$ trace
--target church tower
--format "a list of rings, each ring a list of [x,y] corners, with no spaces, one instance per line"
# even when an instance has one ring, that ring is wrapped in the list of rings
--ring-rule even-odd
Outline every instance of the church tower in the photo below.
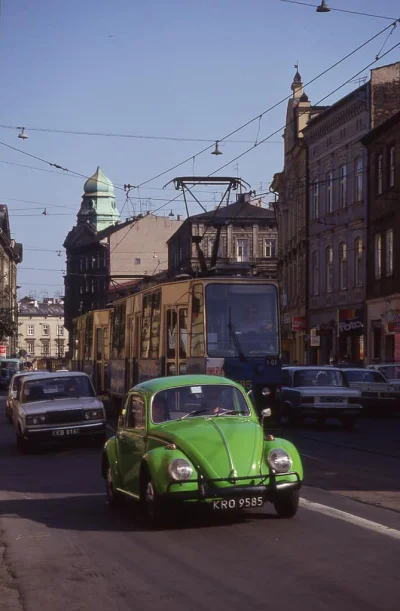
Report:
[[[83,195],[80,209],[77,216],[77,226],[90,223],[94,228],[98,232],[119,222],[120,216],[115,202],[114,187],[110,179],[106,177],[98,166],[94,175],[85,182]]]

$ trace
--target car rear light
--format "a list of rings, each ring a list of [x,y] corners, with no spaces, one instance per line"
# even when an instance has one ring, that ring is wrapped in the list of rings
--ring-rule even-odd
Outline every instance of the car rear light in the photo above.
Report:
[[[393,393],[382,393],[382,397],[385,398],[394,398],[397,396]]]
[[[301,397],[301,403],[314,403],[315,399],[314,397]]]
[[[351,397],[348,399],[348,403],[351,404],[359,404],[360,402],[360,398],[356,397]]]

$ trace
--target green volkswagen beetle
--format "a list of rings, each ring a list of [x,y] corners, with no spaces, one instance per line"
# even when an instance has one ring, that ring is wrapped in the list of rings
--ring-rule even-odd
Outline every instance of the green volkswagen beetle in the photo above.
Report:
[[[299,503],[299,491],[304,477],[300,456],[294,445],[286,440],[265,435],[251,401],[241,385],[222,377],[202,375],[185,375],[153,379],[135,386],[125,397],[116,435],[109,439],[104,447],[102,457],[102,474],[106,482],[106,489],[110,504],[116,504],[124,495],[140,502],[154,526],[168,516],[171,504],[176,503],[186,507],[200,503],[216,513],[251,508],[260,508],[268,501],[273,504],[279,517],[288,518],[296,514]],[[263,417],[270,415],[270,410],[264,410]]]

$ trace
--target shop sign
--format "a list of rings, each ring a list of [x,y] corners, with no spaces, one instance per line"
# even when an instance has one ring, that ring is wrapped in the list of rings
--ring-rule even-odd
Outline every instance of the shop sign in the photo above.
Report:
[[[0,358],[6,358],[6,345],[0,345]]]
[[[347,334],[362,335],[364,326],[363,321],[363,315],[362,310],[350,309],[346,310],[339,310],[339,334]]]
[[[286,313],[283,316],[283,324],[290,324],[290,315]]]
[[[400,332],[400,310],[398,309],[392,309],[394,310],[389,310],[387,314],[388,330],[389,333],[396,333]]]
[[[304,332],[306,329],[306,318],[303,316],[293,316],[292,319],[292,331],[299,332]]]

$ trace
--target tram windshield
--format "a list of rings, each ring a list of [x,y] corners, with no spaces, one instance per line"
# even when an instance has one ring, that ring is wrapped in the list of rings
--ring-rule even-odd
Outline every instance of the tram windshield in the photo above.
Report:
[[[209,357],[254,356],[278,355],[280,351],[279,346],[278,311],[278,295],[277,288],[273,284],[217,283],[206,285],[207,350]]]

